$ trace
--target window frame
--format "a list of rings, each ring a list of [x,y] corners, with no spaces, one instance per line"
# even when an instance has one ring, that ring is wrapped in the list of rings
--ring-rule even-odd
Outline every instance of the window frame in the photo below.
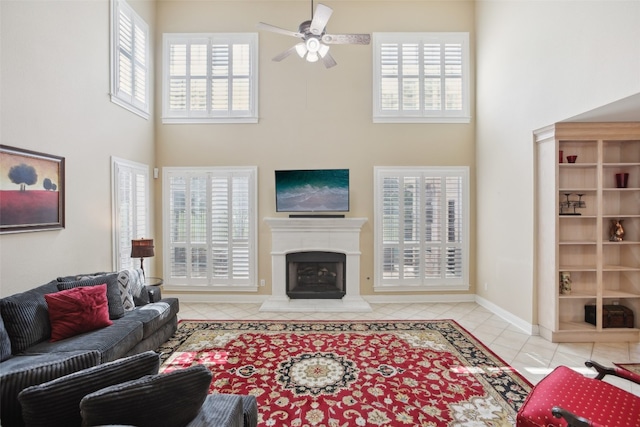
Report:
[[[258,123],[258,85],[259,81],[258,70],[258,33],[163,33],[163,40],[162,117],[162,123],[167,124],[214,123]],[[182,111],[171,110],[169,106],[170,98],[170,45],[184,43],[188,44],[207,43],[207,68],[206,72],[207,92],[206,102],[207,108],[206,112],[192,111],[187,107]],[[215,111],[211,109],[211,83],[213,79],[211,68],[211,46],[215,43],[233,45],[237,44],[241,45],[248,44],[250,60],[248,77],[249,85],[249,110],[233,110],[231,106],[232,100],[233,85],[229,84],[229,97],[227,109]],[[187,102],[190,83],[193,77],[188,73],[184,77]]]
[[[113,271],[118,271],[129,268],[136,268],[135,262],[132,258],[130,263],[122,263],[122,259],[130,259],[131,247],[131,239],[150,238],[150,187],[149,166],[144,164],[112,156],[111,160],[112,180],[112,216],[113,230],[112,234],[113,244]],[[122,232],[122,211],[123,207],[120,180],[121,172],[137,175],[142,175],[144,180],[144,200],[140,202],[137,196],[138,180],[132,179],[133,184],[129,191],[131,210],[130,234],[123,239]],[[142,208],[144,219],[144,224],[140,226],[138,214]]]
[[[378,292],[388,292],[443,291],[468,291],[470,287],[470,189],[469,166],[384,167],[378,166],[374,168],[374,290]],[[384,213],[383,186],[385,176],[399,176],[442,177],[452,176],[461,178],[461,196],[462,202],[461,211],[461,277],[448,279],[444,278],[432,279],[425,278],[422,273],[418,279],[390,280],[383,277],[384,264],[383,219]],[[424,260],[424,236],[422,233],[420,243],[420,255]],[[446,232],[447,224],[443,215],[440,227],[443,236]],[[399,221],[398,234],[402,233],[402,225]],[[444,262],[442,257],[446,256],[444,250],[439,261]],[[445,204],[441,203],[440,209],[445,210]],[[441,242],[441,246],[446,246],[446,242]]]
[[[469,32],[406,32],[384,33],[373,33],[372,41],[373,51],[373,123],[469,123],[471,119],[470,112],[471,105],[470,94],[470,55]],[[413,77],[418,77],[419,87],[419,110],[403,110],[400,105],[398,110],[383,110],[381,105],[382,79],[381,46],[389,43],[394,44],[417,43],[422,47],[425,43],[434,44],[460,44],[462,60],[461,66],[462,90],[462,109],[446,111],[443,106],[438,110],[426,110],[424,106],[425,91],[424,86],[424,69],[423,50],[420,49],[419,73]],[[445,78],[441,83],[442,93],[441,97],[443,105],[446,99]],[[401,99],[401,89],[400,85],[403,75],[399,75],[398,95]],[[441,71],[439,75],[441,79],[445,73],[443,60],[441,64]]]
[[[216,291],[227,292],[231,291],[254,292],[258,290],[257,276],[258,270],[258,263],[257,244],[258,232],[257,219],[258,215],[257,206],[257,167],[163,167],[163,225],[163,269],[164,285],[169,289],[185,291]],[[206,279],[190,277],[187,273],[187,278],[173,278],[171,272],[171,252],[172,248],[171,233],[171,192],[170,177],[175,176],[193,177],[202,176],[219,176],[230,177],[235,174],[248,177],[248,207],[247,212],[249,216],[248,223],[248,255],[249,259],[248,276],[246,280],[230,279],[226,282],[213,278],[212,265],[207,264],[207,275]],[[204,243],[209,251],[207,255],[211,256],[211,223],[207,223],[206,229],[209,242]],[[211,206],[210,191],[207,195],[207,217],[211,218]],[[202,247],[203,243],[184,243],[185,248]]]
[[[134,113],[147,120],[150,118],[151,93],[151,49],[150,34],[148,25],[125,0],[111,0],[111,14],[110,37],[111,41],[110,58],[110,98],[112,102]],[[133,93],[128,94],[121,90],[120,55],[121,51],[128,55],[121,47],[120,38],[120,30],[123,23],[121,19],[121,12],[127,15],[131,21],[131,33],[133,38],[131,60],[131,85]],[[144,33],[144,65],[135,60],[138,50],[135,40],[136,28]],[[138,100],[136,90],[139,86],[136,81],[137,71],[142,66],[144,79],[144,101]]]

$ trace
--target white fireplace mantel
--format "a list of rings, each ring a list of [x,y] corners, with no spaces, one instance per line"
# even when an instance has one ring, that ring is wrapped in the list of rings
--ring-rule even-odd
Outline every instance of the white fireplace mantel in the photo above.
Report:
[[[307,217],[303,218],[264,218],[265,222],[270,226],[272,234],[272,295],[261,306],[260,311],[349,312],[367,312],[372,310],[370,306],[360,295],[360,231],[367,218],[348,218]],[[300,251],[319,251],[343,253],[346,255],[346,295],[341,299],[290,299],[286,294],[286,254]]]

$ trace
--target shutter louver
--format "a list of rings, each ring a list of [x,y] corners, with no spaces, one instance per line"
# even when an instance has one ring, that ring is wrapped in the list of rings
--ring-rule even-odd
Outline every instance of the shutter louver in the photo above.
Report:
[[[468,33],[382,33],[374,35],[374,122],[467,122],[469,111],[467,64],[468,58]]]
[[[436,287],[441,286],[462,285],[465,278],[465,243],[463,238],[465,234],[464,203],[465,198],[464,194],[465,184],[462,176],[451,173],[423,172],[419,170],[409,170],[405,172],[381,172],[377,181],[380,203],[375,204],[381,208],[381,219],[379,232],[382,238],[379,254],[380,258],[376,261],[379,266],[383,285]]]
[[[256,49],[253,44],[238,41],[253,38],[245,35],[200,34],[202,35],[165,35],[166,69],[166,84],[165,118],[169,119],[181,117],[186,119],[203,120],[218,118],[246,118],[254,115],[256,101],[255,68],[252,64]]]
[[[135,261],[131,257],[131,240],[148,236],[148,172],[146,166],[113,159],[114,185],[114,215],[117,219],[114,228],[114,243],[116,247],[115,269],[120,270],[135,267]]]
[[[112,57],[114,62],[112,66],[112,100],[117,103],[147,118],[149,113],[148,100],[149,96],[148,65],[148,28],[146,24],[124,0],[113,0],[115,3],[113,15],[112,41],[113,45]]]
[[[253,280],[254,262],[252,213],[254,209],[252,200],[253,194],[252,173],[227,171],[209,171],[202,172],[185,179],[189,172],[177,172],[169,176],[169,194],[173,205],[169,206],[169,225],[172,235],[186,236],[184,242],[172,241],[170,245],[184,247],[184,255],[190,257],[185,260],[188,269],[182,268],[182,260],[174,257],[171,261],[170,272],[184,272],[184,276],[172,276],[185,284],[198,284],[212,286],[248,286]],[[182,222],[176,223],[172,218],[179,218],[185,196],[189,201],[189,221],[182,228]]]

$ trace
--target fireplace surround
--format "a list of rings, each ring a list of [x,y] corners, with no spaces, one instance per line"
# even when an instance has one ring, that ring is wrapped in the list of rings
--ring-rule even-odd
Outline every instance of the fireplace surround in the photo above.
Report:
[[[303,218],[264,218],[271,230],[272,244],[271,254],[272,264],[272,294],[262,305],[260,311],[269,311],[284,312],[288,311],[321,312],[368,312],[372,310],[370,305],[360,296],[360,231],[367,218],[348,218],[307,217]],[[344,296],[340,298],[290,298],[287,294],[287,255],[300,252],[322,252],[344,254]]]

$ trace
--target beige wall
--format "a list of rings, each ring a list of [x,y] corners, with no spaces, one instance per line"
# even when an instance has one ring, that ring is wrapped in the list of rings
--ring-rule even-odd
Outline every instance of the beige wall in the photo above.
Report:
[[[271,293],[270,230],[261,218],[287,215],[275,213],[274,170],[301,168],[349,168],[351,183],[351,209],[348,216],[369,218],[361,236],[361,294],[373,294],[373,167],[379,165],[466,165],[471,167],[472,183],[475,169],[474,124],[372,124],[372,50],[370,46],[333,46],[330,51],[339,65],[327,71],[320,63],[308,64],[294,55],[279,64],[270,59],[295,44],[298,39],[262,31],[259,35],[260,73],[259,124],[233,125],[163,125],[157,120],[157,166],[254,165],[258,167],[259,205],[259,278],[266,279],[266,287],[258,289],[261,294]],[[372,33],[376,31],[469,31],[473,44],[474,22],[474,2],[458,1],[395,1],[386,2],[338,1],[323,2],[335,10],[327,28],[334,33]],[[303,21],[310,18],[310,1],[163,1],[158,4],[158,40],[163,32],[254,32],[259,21],[294,30]],[[157,221],[156,236],[161,236],[161,197],[159,191],[156,195]],[[475,229],[472,221],[471,281],[475,276]],[[161,70],[159,46],[156,52],[157,69]],[[157,89],[160,90],[161,74],[157,74]],[[155,108],[161,110],[159,96]]]
[[[140,118],[109,101],[109,4],[107,0],[78,1],[13,1],[1,0],[0,5],[0,143],[66,157],[66,228],[62,230],[0,235],[0,295],[5,296],[43,283],[61,275],[112,269],[111,221],[111,184],[110,159],[112,155],[151,165],[154,161],[154,123]],[[133,1],[132,5],[151,25],[155,25],[155,3]]]
[[[108,269],[112,266],[109,156],[114,155],[155,166],[214,165],[257,165],[259,169],[259,217],[274,216],[273,169],[307,167],[349,167],[352,171],[353,199],[351,215],[371,218],[363,234],[362,294],[372,293],[373,249],[372,175],[374,165],[470,165],[474,195],[472,281],[481,300],[530,324],[535,324],[533,254],[533,130],[640,91],[640,3],[636,1],[420,1],[325,1],[336,10],[329,27],[334,32],[412,31],[470,31],[477,58],[477,104],[471,125],[372,125],[371,120],[371,48],[359,46],[334,46],[331,50],[339,65],[331,70],[290,57],[279,65],[269,60],[296,40],[270,33],[260,33],[260,123],[256,125],[166,125],[142,119],[109,102],[108,39],[109,8],[107,0],[75,1],[0,1],[0,143],[67,157],[67,228],[62,231],[0,235],[0,296],[8,295],[63,274]],[[156,42],[164,31],[254,31],[258,21],[293,29],[310,15],[309,1],[161,1],[131,2],[155,31]],[[260,222],[260,277],[270,281],[269,230]],[[155,180],[155,236],[161,244],[160,181]],[[159,255],[146,265],[159,272],[161,265]],[[160,66],[160,46],[156,43],[156,66]],[[162,75],[157,68],[157,90]]]
[[[535,308],[535,273],[533,269],[534,243],[533,215],[534,211],[533,181],[534,165],[532,131],[640,92],[640,1],[498,1],[477,1],[477,164],[478,296],[530,324],[537,324]],[[635,119],[640,120],[640,111]]]

